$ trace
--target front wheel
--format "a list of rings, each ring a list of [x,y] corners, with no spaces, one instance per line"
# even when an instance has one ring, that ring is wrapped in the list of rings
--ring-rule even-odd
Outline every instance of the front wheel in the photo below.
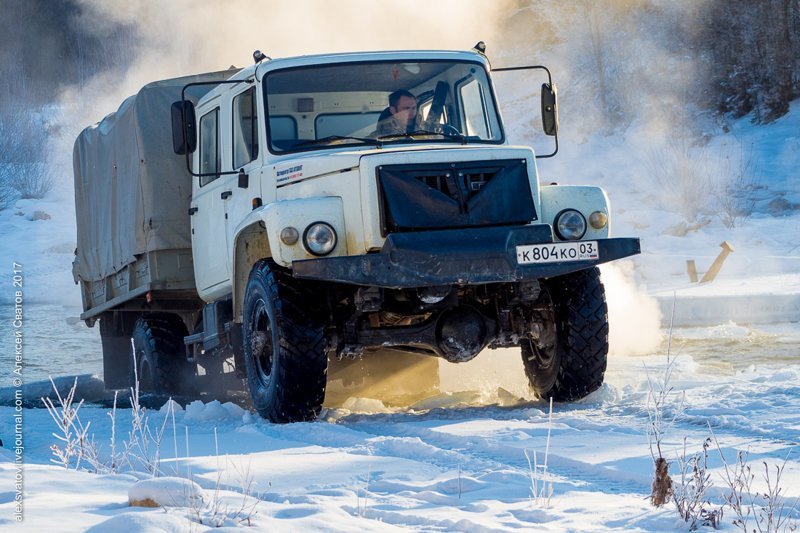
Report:
[[[325,394],[327,366],[324,329],[319,313],[321,308],[312,292],[270,261],[262,260],[253,267],[248,281],[243,306],[243,346],[246,375],[253,405],[261,416],[273,422],[282,423],[315,419],[321,409]]]
[[[596,390],[602,385],[607,364],[608,350],[608,316],[604,288],[597,267],[544,281],[538,320],[540,326],[537,334],[521,340],[522,359],[531,389],[540,398],[552,398],[557,401],[573,401],[584,397]]]

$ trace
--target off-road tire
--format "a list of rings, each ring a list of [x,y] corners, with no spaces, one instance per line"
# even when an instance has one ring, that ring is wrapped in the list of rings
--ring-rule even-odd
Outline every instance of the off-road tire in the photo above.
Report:
[[[164,313],[141,316],[135,323],[132,334],[133,344],[136,357],[131,356],[129,363],[129,386],[134,387],[138,378],[140,392],[170,395],[192,395],[195,390],[195,367],[186,360],[184,338],[187,334],[186,326],[178,315]],[[136,364],[134,372],[134,359]]]
[[[327,374],[327,361],[322,306],[315,292],[308,286],[293,279],[289,273],[267,260],[260,260],[253,268],[250,274],[243,303],[243,339],[244,359],[248,386],[254,407],[262,417],[276,423],[283,423],[313,420],[318,416],[324,400]]]
[[[543,284],[542,299],[549,309],[543,313],[544,323],[542,334],[543,346],[538,345],[536,340],[523,339],[521,343],[522,360],[531,389],[540,398],[552,398],[556,401],[573,401],[584,397],[596,390],[602,385],[607,364],[608,350],[608,315],[604,289],[598,268],[594,267],[549,280]]]

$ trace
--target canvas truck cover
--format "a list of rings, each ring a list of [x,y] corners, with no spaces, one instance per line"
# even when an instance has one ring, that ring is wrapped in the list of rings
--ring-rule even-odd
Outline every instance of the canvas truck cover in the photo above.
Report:
[[[237,69],[222,71],[153,82],[143,87],[137,94],[126,99],[116,112],[111,113],[98,123],[83,130],[75,142],[73,156],[77,228],[77,250],[72,272],[76,282],[101,280],[117,272],[136,260],[136,256],[158,250],[191,249],[189,210],[193,179],[187,168],[185,156],[173,153],[171,113],[171,104],[181,99],[181,90],[187,83],[224,80],[237,73]],[[187,88],[187,97],[195,101],[214,87],[210,85]]]

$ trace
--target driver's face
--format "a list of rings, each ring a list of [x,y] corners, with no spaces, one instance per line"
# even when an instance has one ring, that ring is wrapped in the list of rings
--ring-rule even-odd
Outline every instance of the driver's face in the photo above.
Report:
[[[415,118],[417,111],[416,99],[406,96],[401,96],[396,106],[390,108],[393,114],[399,119],[406,124],[410,123]]]

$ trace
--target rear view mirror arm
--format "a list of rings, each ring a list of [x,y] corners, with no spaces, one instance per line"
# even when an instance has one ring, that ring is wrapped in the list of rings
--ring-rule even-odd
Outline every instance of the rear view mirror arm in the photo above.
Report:
[[[184,107],[187,101],[186,98],[186,90],[191,87],[198,86],[215,86],[223,84],[229,84],[233,85],[242,83],[251,84],[255,81],[252,79],[245,79],[243,80],[229,80],[217,81],[195,82],[184,85],[181,91],[181,102]],[[185,151],[186,168],[192,176],[197,177],[219,176],[224,175],[239,174],[241,170],[228,171],[213,173],[196,173],[191,169],[190,155],[194,150],[186,150]],[[189,128],[185,116],[181,123],[182,133],[184,142],[188,145]],[[195,125],[193,134],[197,136],[197,129]]]
[[[492,68],[492,72],[531,70],[543,70],[547,73],[548,82],[542,86],[542,110],[543,128],[546,135],[554,137],[555,147],[553,152],[543,155],[536,155],[536,159],[541,159],[553,157],[557,153],[559,148],[558,137],[558,120],[556,90],[552,80],[552,76],[550,71],[546,66],[540,65],[529,65],[527,66]],[[545,102],[546,94],[549,105],[547,112],[550,115],[549,126],[545,116]]]

